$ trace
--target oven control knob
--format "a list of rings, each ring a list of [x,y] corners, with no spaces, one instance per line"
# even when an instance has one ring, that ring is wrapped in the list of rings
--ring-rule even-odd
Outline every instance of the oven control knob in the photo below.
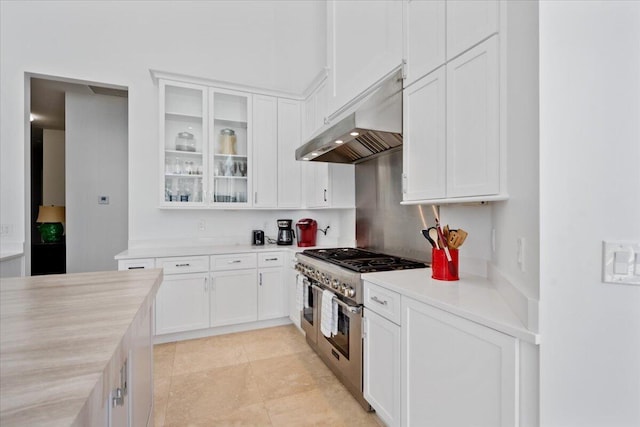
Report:
[[[340,285],[340,291],[341,293],[346,295],[346,293],[347,285],[343,283],[343,284]]]
[[[330,286],[331,280],[330,276],[327,275],[325,278],[324,283],[325,285]]]
[[[337,279],[335,279],[333,280],[331,285],[333,289],[338,289],[340,284],[339,280]]]
[[[355,296],[356,292],[354,288],[352,287],[348,287],[345,292],[345,295],[350,298],[352,298]]]

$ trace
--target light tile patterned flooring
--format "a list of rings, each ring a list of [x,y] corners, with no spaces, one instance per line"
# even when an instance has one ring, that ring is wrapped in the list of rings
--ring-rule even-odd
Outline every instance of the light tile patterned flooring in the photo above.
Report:
[[[378,427],[383,425],[374,414],[365,412],[350,394],[307,344],[303,336],[294,325],[278,327],[158,345],[154,349],[154,373],[155,425],[168,427],[241,426],[367,426]]]

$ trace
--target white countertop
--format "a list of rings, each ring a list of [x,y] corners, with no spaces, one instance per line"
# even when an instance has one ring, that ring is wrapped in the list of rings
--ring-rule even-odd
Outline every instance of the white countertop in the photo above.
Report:
[[[116,260],[143,258],[191,256],[224,254],[243,253],[262,252],[287,251],[300,252],[307,249],[316,249],[330,246],[300,247],[296,245],[286,245],[266,244],[261,246],[247,245],[205,245],[183,246],[165,246],[138,248],[134,248],[123,251],[115,256]]]
[[[528,330],[510,308],[491,282],[482,277],[462,274],[460,280],[450,282],[431,279],[431,268],[369,273],[361,275],[364,280],[399,293],[402,295],[430,305],[491,328],[534,344],[539,344],[539,334]]]

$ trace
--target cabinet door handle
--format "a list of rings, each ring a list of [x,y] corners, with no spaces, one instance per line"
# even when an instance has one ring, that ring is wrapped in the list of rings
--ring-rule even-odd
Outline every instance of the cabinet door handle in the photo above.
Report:
[[[204,277],[204,290],[206,293],[208,289],[207,282],[207,277]]]
[[[254,192],[254,204],[257,204],[258,202],[258,193],[256,192]]]
[[[279,259],[276,257],[274,258],[265,258],[265,261],[276,261]]]
[[[402,174],[402,191],[403,193],[407,193],[407,176],[406,174]]]
[[[243,261],[239,260],[231,260],[227,262],[229,263],[227,264],[231,264],[240,263]]]
[[[385,306],[389,303],[385,300],[383,301],[379,299],[375,296],[371,297],[371,300]]]
[[[145,267],[143,266],[131,266],[127,268],[130,270],[141,269],[145,269]]]
[[[262,273],[259,273],[259,285],[262,286]]]
[[[180,264],[175,264],[175,267],[189,267],[190,265],[190,263],[178,263]]]
[[[324,199],[324,202],[327,202],[327,189],[324,189],[324,197],[323,195]]]

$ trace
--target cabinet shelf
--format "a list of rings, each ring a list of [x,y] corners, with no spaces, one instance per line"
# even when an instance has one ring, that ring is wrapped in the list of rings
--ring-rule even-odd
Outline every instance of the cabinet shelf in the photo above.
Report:
[[[248,178],[245,176],[231,176],[219,175],[215,175],[214,178],[219,179],[240,179],[245,180]]]
[[[217,157],[233,158],[240,159],[245,159],[249,156],[245,155],[231,154],[221,154],[215,153],[214,156]]]
[[[247,122],[245,121],[239,121],[228,118],[214,118],[214,121],[216,125],[228,127],[233,128],[238,128],[247,129]]]
[[[187,151],[171,149],[166,149],[165,152],[167,154],[178,155],[182,156],[184,155],[189,156],[200,157],[204,154],[200,151]]]
[[[188,121],[195,122],[201,122],[202,120],[202,115],[197,115],[175,112],[165,112],[165,116],[167,119],[176,120]]]
[[[203,178],[203,175],[201,174],[183,174],[169,173],[165,173],[165,176],[168,177],[190,178]]]

